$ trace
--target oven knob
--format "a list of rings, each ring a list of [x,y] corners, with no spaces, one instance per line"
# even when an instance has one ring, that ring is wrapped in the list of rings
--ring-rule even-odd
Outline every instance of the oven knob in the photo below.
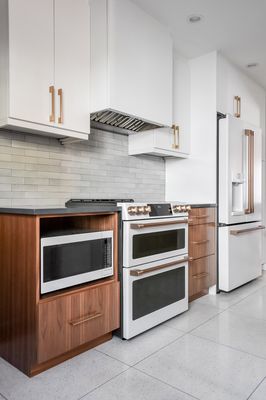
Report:
[[[137,209],[137,214],[144,214],[144,206],[138,206]]]
[[[151,207],[149,206],[145,206],[144,209],[144,213],[147,214],[151,212]]]
[[[189,205],[187,206],[186,207],[186,211],[190,211],[191,210],[191,206]]]
[[[133,206],[129,207],[128,208],[128,214],[131,215],[135,215],[137,212],[137,207],[131,207]]]
[[[175,212],[181,212],[182,210],[180,205],[176,206],[175,207]]]
[[[187,211],[186,206],[182,206],[181,209],[183,212]]]

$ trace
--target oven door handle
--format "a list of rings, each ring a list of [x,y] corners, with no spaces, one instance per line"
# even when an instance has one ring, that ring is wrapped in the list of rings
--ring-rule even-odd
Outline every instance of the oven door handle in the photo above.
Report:
[[[144,270],[142,269],[135,269],[130,271],[130,275],[133,276],[141,276],[149,273],[152,272],[167,268],[175,265],[184,263],[188,261],[188,257],[185,257],[184,259],[176,261],[161,265],[153,267],[148,268]]]
[[[147,224],[141,223],[134,223],[130,224],[130,228],[133,229],[142,229],[147,228],[164,226],[182,224],[186,224],[188,223],[188,219],[181,219],[183,220],[173,221],[162,222],[150,223],[145,223]]]

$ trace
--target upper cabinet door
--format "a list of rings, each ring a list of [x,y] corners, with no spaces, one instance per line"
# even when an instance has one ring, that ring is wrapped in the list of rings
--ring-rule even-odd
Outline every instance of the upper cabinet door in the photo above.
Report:
[[[89,5],[88,0],[55,0],[55,70],[56,102],[56,124],[63,129],[77,131],[83,133],[89,133],[90,128],[89,107],[89,79],[90,57],[90,32]]]
[[[217,111],[225,114],[229,114],[261,128],[264,122],[265,98],[265,94],[264,90],[240,70],[229,62],[219,54],[218,56],[217,71]]]
[[[53,0],[9,0],[9,109],[8,117],[20,120],[25,120],[36,123],[50,125],[49,119],[51,111],[51,95],[48,88],[54,84],[53,39]]]

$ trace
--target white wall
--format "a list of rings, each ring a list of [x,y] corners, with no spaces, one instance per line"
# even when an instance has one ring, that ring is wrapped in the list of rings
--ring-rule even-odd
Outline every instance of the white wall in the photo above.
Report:
[[[191,203],[216,203],[216,68],[217,56],[216,51],[192,60],[188,61],[191,73],[191,156],[187,159],[166,159],[166,200],[176,200]]]

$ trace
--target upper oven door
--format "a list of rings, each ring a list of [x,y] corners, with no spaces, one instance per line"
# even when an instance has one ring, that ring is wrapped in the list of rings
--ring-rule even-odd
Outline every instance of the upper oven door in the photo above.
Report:
[[[163,259],[187,254],[188,250],[188,219],[184,217],[180,218],[171,218],[135,221],[125,221],[123,227],[123,263],[124,267],[130,267]]]

